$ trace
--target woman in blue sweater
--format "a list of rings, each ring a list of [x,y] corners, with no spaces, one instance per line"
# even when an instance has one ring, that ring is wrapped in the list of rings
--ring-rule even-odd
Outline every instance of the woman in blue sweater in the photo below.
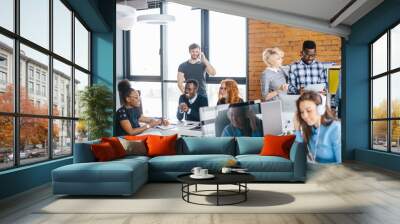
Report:
[[[309,91],[302,94],[296,102],[297,109],[297,113],[294,120],[294,125],[296,132],[296,142],[304,142],[307,146],[308,151],[307,156],[309,161],[321,163],[341,163],[341,125],[329,108],[326,104],[326,97],[319,94],[319,93]]]

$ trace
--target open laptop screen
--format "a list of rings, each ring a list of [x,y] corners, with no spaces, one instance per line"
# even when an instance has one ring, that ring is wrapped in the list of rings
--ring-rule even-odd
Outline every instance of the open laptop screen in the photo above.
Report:
[[[224,105],[220,105],[213,107],[205,107],[200,109],[200,118],[202,126],[203,133],[207,136],[218,136],[216,137],[225,136],[232,136],[236,137],[243,136],[248,136],[259,137],[263,136],[263,130],[262,123],[260,105],[258,104],[240,103],[238,104]]]

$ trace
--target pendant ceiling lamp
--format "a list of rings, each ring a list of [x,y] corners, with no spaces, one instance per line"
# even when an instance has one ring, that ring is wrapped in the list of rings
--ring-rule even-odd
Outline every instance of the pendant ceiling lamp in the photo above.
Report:
[[[137,21],[149,24],[164,25],[169,24],[167,23],[173,22],[175,21],[175,17],[171,15],[167,14],[144,14],[146,15],[141,15],[137,17]]]
[[[136,22],[136,9],[126,4],[126,0],[124,3],[120,4],[120,3],[116,5],[117,17],[117,26],[119,29],[126,30],[132,30]]]

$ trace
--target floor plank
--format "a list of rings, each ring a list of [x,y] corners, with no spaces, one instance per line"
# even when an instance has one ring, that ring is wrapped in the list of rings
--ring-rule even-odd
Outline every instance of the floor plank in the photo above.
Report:
[[[358,163],[351,162],[332,166],[323,166],[313,165],[309,167],[307,182],[320,185],[350,203],[356,203],[363,206],[361,213],[357,214],[37,214],[33,212],[41,207],[57,199],[52,195],[50,185],[45,185],[7,199],[0,201],[0,223],[29,224],[65,224],[69,223],[92,224],[132,224],[136,223],[145,224],[219,224],[223,223],[236,224],[258,224],[267,223],[271,224],[290,223],[302,223],[306,224],[321,223],[332,224],[336,223],[363,224],[376,223],[383,224],[400,223],[400,174]]]

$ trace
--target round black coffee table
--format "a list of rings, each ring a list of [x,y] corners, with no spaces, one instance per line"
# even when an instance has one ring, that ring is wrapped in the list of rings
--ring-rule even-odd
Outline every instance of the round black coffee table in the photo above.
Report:
[[[178,175],[177,180],[182,183],[182,199],[187,202],[190,203],[202,205],[217,205],[217,206],[238,204],[247,200],[247,193],[249,190],[246,184],[255,180],[255,178],[253,175],[246,173],[231,173],[225,174],[219,173],[213,174],[215,177],[211,179],[194,179],[190,177],[191,173],[187,174]],[[216,197],[216,204],[207,204],[197,203],[190,200],[190,196]],[[241,196],[239,200],[229,203],[221,203],[221,197],[231,197],[234,196]],[[196,185],[216,185],[216,190],[198,190]],[[234,185],[238,186],[237,190],[226,190],[220,189],[220,185]],[[196,186],[194,191],[190,191],[190,186],[194,186],[192,185]],[[206,194],[204,193],[215,192],[215,194]]]

